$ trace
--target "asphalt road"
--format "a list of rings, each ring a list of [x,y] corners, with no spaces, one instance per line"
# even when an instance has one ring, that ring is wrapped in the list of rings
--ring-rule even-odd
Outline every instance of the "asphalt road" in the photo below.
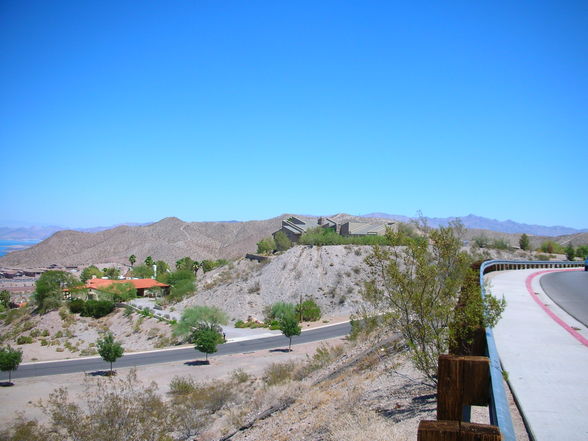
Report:
[[[549,297],[570,315],[583,324],[588,327],[588,272],[582,271],[565,271],[546,274],[541,277],[540,282],[542,288]]]
[[[111,366],[99,357],[93,357],[85,359],[75,359],[47,362],[41,362],[22,365],[12,373],[12,379],[81,372],[93,372],[107,370]],[[123,356],[113,364],[113,368],[131,367],[159,363],[195,361],[203,358],[204,354],[197,351],[192,347],[179,348],[135,354],[130,353]],[[288,339],[281,335],[272,337],[248,340],[220,345],[217,352],[208,357],[239,353],[248,353],[261,350],[276,348],[288,348]],[[351,329],[350,323],[343,323],[302,332],[300,336],[293,337],[292,341],[293,345],[328,339],[348,335]],[[8,380],[8,372],[1,372],[0,381]]]

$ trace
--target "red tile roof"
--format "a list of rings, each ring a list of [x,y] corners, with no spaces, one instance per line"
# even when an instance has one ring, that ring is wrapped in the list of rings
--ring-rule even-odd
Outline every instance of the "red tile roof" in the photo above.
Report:
[[[157,287],[168,287],[171,285],[164,284],[157,281],[153,279],[140,279],[118,280],[102,279],[98,278],[94,278],[87,281],[85,288],[94,289],[98,289],[103,288],[114,283],[131,283],[137,289],[147,289]]]

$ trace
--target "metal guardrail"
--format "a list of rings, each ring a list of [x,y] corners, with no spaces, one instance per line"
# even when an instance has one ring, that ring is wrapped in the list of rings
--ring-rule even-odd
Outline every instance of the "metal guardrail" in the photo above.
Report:
[[[503,436],[504,441],[516,441],[514,429],[504,386],[500,360],[491,328],[486,328],[487,354],[490,360],[490,374],[491,382],[490,405],[490,423],[499,427]],[[578,261],[520,261],[498,260],[492,260],[483,262],[480,268],[480,283],[482,296],[485,296],[484,277],[488,272],[504,270],[515,270],[539,268],[545,268],[552,269],[580,267],[584,267],[584,262]]]

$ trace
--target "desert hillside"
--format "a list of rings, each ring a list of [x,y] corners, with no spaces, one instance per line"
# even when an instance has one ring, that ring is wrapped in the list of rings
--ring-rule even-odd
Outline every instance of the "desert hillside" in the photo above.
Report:
[[[149,225],[139,226],[122,226],[98,232],[60,231],[31,248],[12,252],[0,258],[0,267],[22,268],[46,267],[52,264],[67,266],[74,265],[85,265],[107,262],[123,264],[128,263],[128,257],[133,253],[141,263],[147,256],[151,256],[156,260],[163,260],[172,265],[180,258],[188,256],[196,260],[225,258],[236,259],[256,250],[256,243],[279,229],[282,219],[292,216],[289,213],[266,220],[240,222],[185,222],[173,216]],[[502,233],[494,231],[477,229],[466,229],[464,238],[471,240],[478,236],[485,236],[490,239],[501,239],[514,247],[518,246],[520,234]],[[531,246],[538,247],[544,240],[552,240],[565,245],[570,243],[575,246],[588,243],[588,233],[578,233],[571,235],[554,237],[540,236],[530,236]],[[340,224],[349,221],[359,222],[389,223],[391,219],[361,217],[344,214],[338,214],[330,217]],[[309,217],[296,215],[303,219]]]
[[[267,237],[280,228],[282,219],[289,218],[292,214],[284,214],[277,217],[265,220],[241,222],[185,222],[172,216],[152,224],[143,226],[122,226],[98,232],[84,232],[69,230],[60,231],[31,248],[12,252],[0,258],[0,267],[21,268],[44,267],[54,264],[66,266],[95,264],[99,262],[128,263],[128,257],[133,253],[141,263],[147,256],[151,256],[156,260],[163,260],[173,265],[180,258],[188,256],[196,260],[225,258],[234,259],[256,251],[256,245],[262,238]],[[336,221],[341,223],[352,220],[366,222],[375,220],[341,214],[333,216]],[[384,219],[374,219],[383,223],[390,222]],[[303,219],[308,217],[295,215]]]
[[[174,217],[166,218],[151,225],[134,227],[122,226],[94,233],[87,233],[69,230],[57,232],[39,244],[27,249],[10,253],[0,259],[0,265],[10,267],[24,267],[47,266],[51,264],[68,265],[82,265],[100,262],[128,263],[128,257],[132,254],[136,255],[139,262],[149,256],[172,263],[186,255],[196,259],[236,258],[255,250],[258,241],[280,228],[281,217],[260,221],[236,222],[186,222]]]

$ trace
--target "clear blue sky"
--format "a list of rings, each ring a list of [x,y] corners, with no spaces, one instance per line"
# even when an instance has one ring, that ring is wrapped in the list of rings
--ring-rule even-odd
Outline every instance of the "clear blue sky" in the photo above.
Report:
[[[420,209],[425,215],[438,217],[474,214],[504,220],[588,228],[588,3],[584,1],[483,2],[211,1],[0,1],[0,218],[77,227],[152,221],[173,215],[188,221],[265,219],[286,212],[317,214],[385,212],[412,216]]]

